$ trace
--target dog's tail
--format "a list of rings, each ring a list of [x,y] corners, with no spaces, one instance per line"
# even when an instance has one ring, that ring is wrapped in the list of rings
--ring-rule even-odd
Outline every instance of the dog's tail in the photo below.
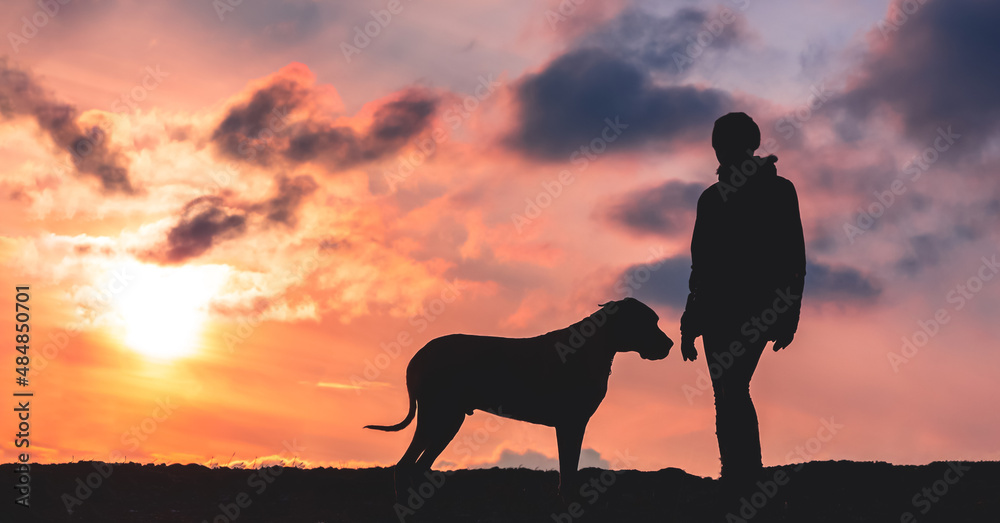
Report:
[[[397,424],[389,426],[377,425],[367,425],[363,428],[390,432],[399,431],[405,428],[411,423],[415,416],[417,406],[417,402],[413,392],[411,389],[409,380],[407,380],[409,401],[409,410],[404,420]]]

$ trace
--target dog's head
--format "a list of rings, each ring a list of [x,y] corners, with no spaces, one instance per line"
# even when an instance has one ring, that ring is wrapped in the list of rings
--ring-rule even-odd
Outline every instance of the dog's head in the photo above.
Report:
[[[616,348],[619,352],[636,351],[643,359],[656,360],[666,358],[674,342],[658,327],[658,316],[652,309],[635,298],[628,297],[621,300],[609,302],[601,305],[603,312],[607,314],[609,324],[618,345]]]

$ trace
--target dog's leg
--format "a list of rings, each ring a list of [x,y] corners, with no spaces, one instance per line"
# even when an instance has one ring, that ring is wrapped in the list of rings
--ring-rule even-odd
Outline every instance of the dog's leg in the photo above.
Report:
[[[434,429],[434,422],[423,412],[426,410],[422,404],[417,417],[416,427],[410,444],[404,454],[397,463],[394,471],[395,489],[397,500],[401,496],[405,497],[408,488],[413,486],[417,460],[423,451],[428,447],[429,436]]]
[[[429,470],[434,462],[456,435],[465,420],[465,413],[460,410],[439,410],[428,412],[425,419],[430,425],[426,437],[426,447],[417,461],[416,466],[417,471],[422,472]]]
[[[572,499],[574,490],[578,488],[577,481],[577,474],[583,438],[586,426],[586,420],[582,423],[572,423],[556,426],[560,475],[559,493],[561,498],[565,501]]]

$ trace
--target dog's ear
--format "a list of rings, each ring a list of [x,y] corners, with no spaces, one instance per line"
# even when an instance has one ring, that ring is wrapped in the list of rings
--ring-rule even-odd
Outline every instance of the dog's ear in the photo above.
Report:
[[[615,302],[614,301],[614,300],[601,304],[599,304],[599,307],[603,308]]]

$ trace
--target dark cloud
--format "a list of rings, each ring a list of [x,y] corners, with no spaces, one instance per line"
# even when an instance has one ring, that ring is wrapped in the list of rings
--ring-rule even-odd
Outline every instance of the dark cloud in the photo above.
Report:
[[[313,177],[306,175],[291,177],[280,173],[274,178],[275,190],[271,197],[257,203],[231,202],[222,196],[215,195],[198,197],[185,204],[174,226],[169,230],[163,243],[155,249],[143,254],[144,258],[163,263],[181,263],[204,254],[220,242],[237,238],[248,233],[250,219],[256,216],[262,216],[265,224],[280,224],[292,229],[297,223],[297,211],[305,199],[320,187]]]
[[[805,287],[803,301],[807,302],[810,300],[833,301],[868,300],[876,298],[882,291],[881,287],[873,280],[856,268],[845,266],[836,267],[816,262],[807,259]]]
[[[665,305],[683,311],[689,290],[688,283],[691,267],[690,257],[686,255],[681,255],[663,259],[647,264],[638,264],[630,267],[621,273],[612,291],[620,296],[624,291],[644,302]],[[807,264],[807,269],[804,295],[804,302],[830,302],[863,301],[874,299],[882,293],[881,287],[869,277],[856,268],[845,266],[835,267],[809,260]]]
[[[10,65],[5,58],[0,58],[0,115],[6,119],[18,117],[32,117],[58,148],[69,152],[79,173],[97,178],[106,192],[133,193],[134,189],[130,181],[127,168],[121,155],[108,147],[109,138],[102,128],[96,126],[88,128],[79,124],[77,120],[77,111],[74,106],[59,102],[38,84],[31,74]]]
[[[750,36],[743,16],[730,8],[724,16],[722,10],[713,11],[692,7],[684,7],[667,16],[657,14],[633,6],[625,9],[612,19],[579,38],[575,48],[600,48],[622,58],[635,60],[644,67],[673,76],[683,76],[693,69],[692,65],[705,59],[705,54],[722,53],[746,41]],[[700,37],[702,44],[697,43]]]
[[[896,263],[896,270],[900,273],[907,276],[914,276],[926,268],[936,266],[941,260],[941,255],[942,241],[938,238],[931,234],[921,234],[909,238],[907,251]]]
[[[321,156],[331,159],[333,164],[338,167],[344,167],[360,163],[362,159],[363,150],[361,137],[352,129],[348,127],[330,127],[313,124],[303,124],[297,128],[284,153],[291,160],[297,162],[306,162]]]
[[[278,175],[275,180],[277,187],[277,194],[271,198],[259,204],[252,206],[252,210],[263,213],[267,220],[293,227],[297,222],[296,211],[304,199],[318,188],[316,181],[311,176],[302,175],[291,178],[285,175]]]
[[[508,145],[532,156],[550,159],[565,159],[574,151],[600,137],[610,118],[628,126],[608,148],[634,147],[653,141],[663,141],[682,136],[696,136],[702,140],[709,135],[712,123],[730,107],[730,96],[723,91],[687,86],[662,86],[653,81],[648,70],[627,59],[598,48],[586,48],[572,51],[555,59],[540,72],[523,77],[515,88],[519,108],[517,126],[506,141]]]
[[[226,116],[213,132],[211,139],[224,154],[264,164],[268,164],[275,151],[272,145],[277,141],[278,133],[287,132],[289,113],[307,100],[310,95],[309,90],[295,77],[286,77],[279,74],[275,76],[270,84],[255,91],[247,102],[231,107]]]
[[[725,54],[749,39],[749,31],[743,15],[730,7],[711,11],[694,7],[683,7],[667,15],[631,5],[611,19],[595,27],[572,43],[569,51],[556,58],[538,73],[525,75],[514,88],[519,108],[517,125],[506,141],[508,145],[537,158],[563,159],[601,135],[606,118],[618,119],[628,127],[611,148],[630,148],[654,141],[664,141],[683,136],[707,137],[715,118],[729,110],[732,104],[728,93],[719,90],[686,85],[665,85],[662,81],[683,78],[700,64]]]
[[[946,206],[940,205],[934,207],[933,212],[948,218],[935,223],[933,229],[914,234],[908,234],[898,239],[903,248],[903,252],[895,266],[896,271],[903,276],[911,277],[916,276],[925,269],[941,266],[947,266],[955,257],[956,253],[961,252],[971,244],[990,241],[991,235],[995,235],[998,212],[1000,212],[1000,189],[995,188],[991,191],[982,188],[978,199]]]
[[[368,137],[373,143],[368,145],[370,149],[380,149],[397,148],[401,146],[417,132],[425,127],[436,108],[438,102],[437,98],[428,93],[417,90],[406,91],[401,99],[389,102],[377,109],[374,115],[374,120],[369,131]]]
[[[346,167],[362,162],[375,160],[387,154],[398,150],[427,127],[439,100],[429,93],[419,90],[412,90],[404,93],[401,99],[389,102],[377,109],[373,116],[373,122],[364,135],[349,127],[333,127],[311,122],[293,127],[291,133],[292,137],[285,152],[286,157],[299,162],[320,159],[337,167]]]
[[[855,118],[864,118],[880,104],[888,105],[901,115],[907,134],[919,142],[928,142],[935,139],[938,127],[953,126],[954,132],[964,135],[958,146],[986,143],[1000,127],[1000,100],[996,89],[1000,82],[1000,69],[996,65],[996,53],[1000,46],[1000,3],[988,0],[955,0],[922,3],[915,13],[906,16],[899,8],[900,2],[895,2],[888,17],[880,23],[871,36],[875,44],[854,87],[843,95],[841,102]]]
[[[617,198],[601,212],[605,219],[634,233],[673,236],[680,234],[689,235],[693,228],[698,198],[706,187],[702,184],[671,180],[656,187],[638,190]]]
[[[334,169],[346,168],[363,162],[375,160],[398,150],[427,128],[439,102],[439,97],[425,89],[413,88],[402,91],[374,111],[371,124],[363,131],[316,118],[310,110],[321,94],[294,72],[276,74],[268,84],[257,89],[246,102],[233,106],[213,132],[211,139],[222,153],[230,157],[267,165],[278,159],[293,163],[320,161]],[[296,111],[306,113],[305,119],[296,119]]]
[[[612,291],[616,297],[625,294],[630,295],[646,303],[666,305],[680,310],[684,308],[689,291],[688,284],[691,268],[691,263],[689,255],[679,255],[671,258],[666,258],[647,264],[639,264],[629,267],[619,276]]]
[[[246,231],[246,215],[238,211],[231,211],[225,206],[222,198],[217,196],[202,196],[187,203],[178,222],[167,234],[165,248],[160,252],[147,255],[161,262],[172,263],[180,263],[203,254],[220,241],[240,236]]]

